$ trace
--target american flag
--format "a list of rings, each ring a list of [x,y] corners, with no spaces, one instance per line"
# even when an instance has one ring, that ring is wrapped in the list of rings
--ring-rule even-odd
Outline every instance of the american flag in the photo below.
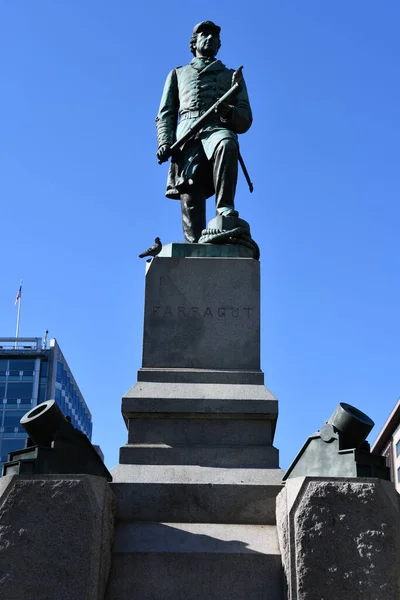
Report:
[[[22,293],[22,281],[21,281],[16,297],[15,302],[15,306],[18,303],[21,297]]]

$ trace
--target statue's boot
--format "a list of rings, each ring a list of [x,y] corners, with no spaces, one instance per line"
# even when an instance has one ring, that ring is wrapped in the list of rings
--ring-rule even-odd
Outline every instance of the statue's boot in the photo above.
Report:
[[[194,243],[198,242],[203,230],[206,226],[206,198],[199,194],[182,194],[181,197],[182,224],[185,241],[189,243]]]

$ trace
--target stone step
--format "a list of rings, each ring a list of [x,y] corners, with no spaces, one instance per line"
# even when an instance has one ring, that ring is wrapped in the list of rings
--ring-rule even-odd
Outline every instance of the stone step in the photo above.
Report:
[[[125,396],[122,401],[122,412],[126,423],[130,431],[128,443],[152,443],[172,445],[185,443],[183,438],[190,439],[192,444],[201,445],[233,444],[238,442],[232,440],[232,434],[237,438],[241,435],[241,443],[245,445],[272,445],[278,413],[278,403],[274,396],[262,385],[243,385],[182,383],[138,382]],[[167,437],[174,428],[179,436],[179,440],[174,433],[174,444]],[[223,437],[228,430],[231,440]],[[265,436],[260,442],[260,431]],[[155,439],[158,430],[160,435]],[[266,432],[269,437],[265,438]]]
[[[230,524],[200,523],[145,523],[117,522],[116,526],[113,553],[135,553],[164,552],[187,553],[245,554],[263,554],[280,555],[276,526],[267,525],[248,525]]]
[[[191,383],[214,384],[227,384],[232,385],[241,384],[264,385],[264,373],[260,370],[247,371],[196,369],[172,368],[141,368],[137,374],[137,382],[144,382],[167,383]]]
[[[271,421],[264,419],[223,418],[213,415],[188,418],[177,415],[173,418],[169,415],[165,417],[138,417],[129,419],[128,428],[128,444],[165,444],[171,446],[195,446],[199,445],[222,446],[230,445],[235,446],[245,446],[250,445],[271,446],[273,434]]]
[[[226,446],[203,446],[199,445],[183,446],[170,446],[166,444],[128,444],[120,448],[120,464],[151,465],[191,465],[232,468],[279,468],[279,452],[275,447],[258,445],[250,446],[240,446],[236,445]]]
[[[124,465],[120,464],[112,470],[113,480],[111,486],[117,498],[117,519],[125,521],[161,521],[165,522],[262,524],[275,525],[275,498],[282,488],[283,471],[279,469],[249,469],[188,466],[150,465]]]
[[[225,525],[210,523],[119,523],[117,527],[110,576],[105,600],[244,600],[283,600],[282,568],[275,527],[255,525]]]
[[[195,413],[208,414],[257,415],[257,418],[264,418],[276,420],[278,412],[278,402],[272,393],[263,385],[218,383],[188,383],[139,381],[125,395],[122,400],[122,413],[126,418],[133,417],[139,413],[182,413],[191,414]]]

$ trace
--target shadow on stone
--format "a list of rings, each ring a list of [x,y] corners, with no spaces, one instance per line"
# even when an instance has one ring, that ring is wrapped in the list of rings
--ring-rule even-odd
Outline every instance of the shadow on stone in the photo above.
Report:
[[[121,524],[117,529],[114,553],[114,561],[105,600],[128,597],[133,600],[148,600],[156,598],[170,599],[183,598],[190,600],[229,598],[235,600],[247,598],[248,585],[251,580],[252,600],[282,600],[282,570],[274,528],[266,526],[255,527],[232,525],[172,523],[144,523],[140,524]],[[271,587],[271,576],[275,584]]]

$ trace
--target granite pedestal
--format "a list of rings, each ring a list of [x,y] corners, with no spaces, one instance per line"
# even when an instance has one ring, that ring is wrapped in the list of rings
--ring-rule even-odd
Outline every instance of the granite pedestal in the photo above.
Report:
[[[222,370],[260,371],[260,305],[259,262],[252,259],[214,258],[187,258],[158,258],[151,262],[146,276],[145,307],[142,367],[147,368],[166,368]]]
[[[114,517],[115,499],[105,478],[87,475],[9,475],[0,479],[0,597],[4,600],[103,600],[111,561],[111,549],[114,537]]]
[[[260,368],[260,277],[258,261],[243,256],[243,248],[202,244],[173,244],[164,248],[163,255],[147,263],[142,367],[138,373],[137,382],[122,400],[122,411],[128,430],[128,443],[120,450],[120,463],[113,471],[112,487],[117,499],[117,529],[107,600],[188,599],[243,599],[282,600],[282,571],[275,524],[275,498],[282,488],[278,452],[273,443],[278,410],[277,400],[264,385],[264,376]]]
[[[277,517],[280,547],[285,571],[288,600],[398,600],[400,596],[400,575],[398,567],[400,548],[400,498],[391,482],[373,478],[336,477],[332,478],[314,477],[301,477],[288,480],[285,488],[277,497]]]

